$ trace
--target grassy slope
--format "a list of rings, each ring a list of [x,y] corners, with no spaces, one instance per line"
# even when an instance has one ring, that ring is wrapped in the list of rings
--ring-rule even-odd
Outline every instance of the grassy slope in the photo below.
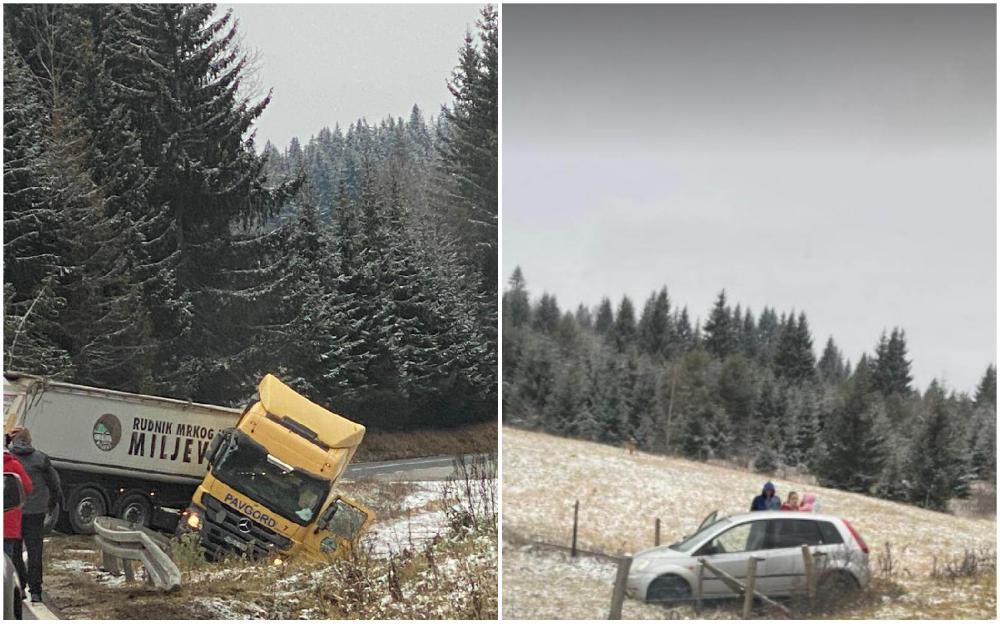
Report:
[[[397,432],[390,432],[371,429],[367,431],[365,437],[352,462],[366,462],[440,455],[452,455],[478,453],[493,453],[497,452],[498,434],[496,421],[470,424],[447,428]]]
[[[580,499],[580,546],[610,553],[634,552],[652,546],[654,519],[661,518],[663,539],[667,543],[693,530],[705,515],[718,508],[723,514],[744,512],[766,478],[756,474],[685,460],[638,453],[628,457],[623,449],[507,428],[503,432],[503,531],[554,543],[569,544],[574,500]],[[792,490],[816,492],[824,511],[849,518],[871,545],[873,569],[890,543],[901,568],[892,580],[895,593],[904,593],[886,604],[843,616],[894,617],[996,617],[995,580],[946,586],[928,578],[935,556],[939,560],[960,556],[965,548],[996,549],[996,520],[961,518],[877,499],[775,478],[780,495]],[[509,588],[514,590],[519,583],[512,566],[504,577],[505,605]],[[526,585],[536,587],[543,579],[533,578]],[[511,561],[524,568],[523,555]],[[519,617],[525,617],[527,607],[521,606]]]

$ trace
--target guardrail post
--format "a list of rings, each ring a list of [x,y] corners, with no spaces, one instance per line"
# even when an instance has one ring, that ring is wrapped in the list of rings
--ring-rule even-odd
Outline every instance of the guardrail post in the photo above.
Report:
[[[622,608],[625,596],[629,571],[631,566],[632,560],[631,556],[625,555],[620,558],[614,587],[612,597],[611,607],[608,620],[620,620],[622,616]]]
[[[654,542],[654,546],[660,546],[661,530],[661,522],[660,518],[655,518],[655,529]]]
[[[571,557],[577,557],[577,546],[578,524],[579,500],[576,500],[574,507],[574,513],[573,528],[571,552]]]
[[[118,564],[118,559],[106,552],[102,552],[102,564],[105,570],[110,574],[114,576],[117,576],[122,573]]]

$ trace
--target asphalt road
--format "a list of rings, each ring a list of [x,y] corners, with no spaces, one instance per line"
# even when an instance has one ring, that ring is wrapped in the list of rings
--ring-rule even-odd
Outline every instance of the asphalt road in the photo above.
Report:
[[[351,464],[346,470],[343,478],[356,480],[366,478],[389,481],[427,481],[446,480],[458,474],[456,458],[449,456],[435,456],[429,457]],[[489,457],[485,454],[464,456],[465,463],[469,465]]]

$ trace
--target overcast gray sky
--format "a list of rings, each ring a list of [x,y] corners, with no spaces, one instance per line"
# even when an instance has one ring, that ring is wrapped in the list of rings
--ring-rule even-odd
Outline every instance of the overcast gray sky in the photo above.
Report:
[[[456,64],[466,30],[474,30],[481,4],[421,5],[220,4],[219,12],[231,9],[239,21],[244,44],[259,53],[259,72],[257,80],[264,94],[273,87],[275,97],[256,125],[258,150],[269,140],[283,150],[294,135],[304,143],[326,125],[332,128],[338,121],[344,127],[363,116],[373,123],[389,115],[407,117],[416,102],[427,114],[437,115],[441,105],[451,100],[445,84]]]
[[[996,39],[994,6],[846,6],[718,5],[546,6],[506,5],[503,18],[503,269],[506,276],[520,263],[533,296],[553,292],[564,309],[629,294],[639,309],[652,290],[666,284],[672,299],[703,320],[719,290],[758,313],[764,305],[807,312],[817,353],[831,333],[852,361],[875,345],[881,332],[896,325],[906,329],[916,382],[922,389],[935,376],[958,390],[971,391],[996,353]]]

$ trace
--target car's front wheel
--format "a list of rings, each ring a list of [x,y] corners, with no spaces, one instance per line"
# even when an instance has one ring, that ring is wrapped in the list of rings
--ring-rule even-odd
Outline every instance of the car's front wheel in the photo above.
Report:
[[[690,584],[684,579],[676,575],[664,575],[653,580],[647,589],[646,596],[646,602],[653,604],[670,604],[687,601],[691,599],[692,592]]]

